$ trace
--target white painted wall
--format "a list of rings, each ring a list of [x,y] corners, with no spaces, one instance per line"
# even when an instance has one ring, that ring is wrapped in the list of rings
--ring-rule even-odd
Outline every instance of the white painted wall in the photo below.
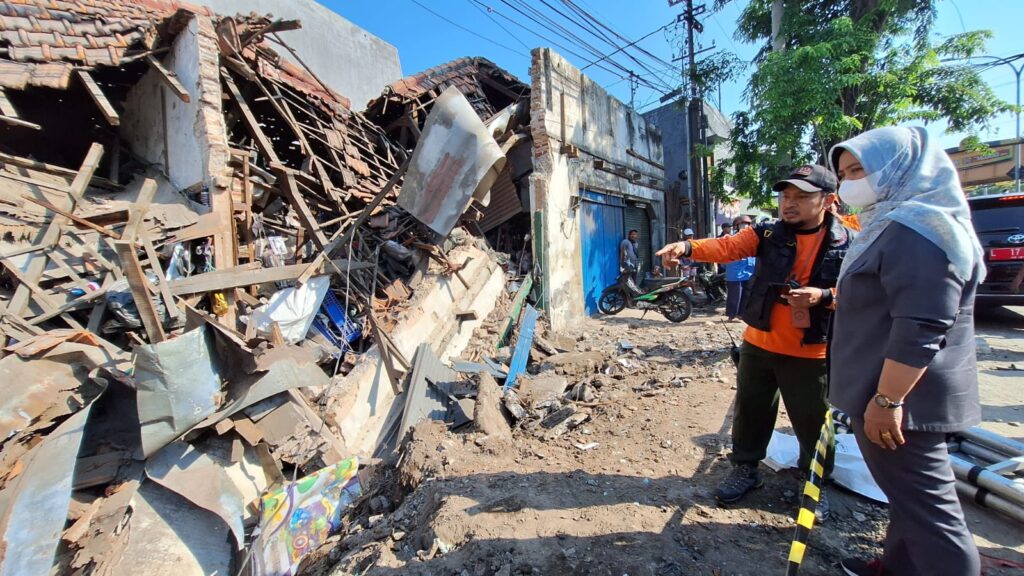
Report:
[[[302,29],[280,33],[281,39],[294,49],[301,59],[324,82],[335,91],[351,100],[353,109],[363,110],[368,101],[380,95],[385,86],[403,77],[397,48],[354,24],[315,0],[200,0],[199,2],[226,16],[252,13],[271,14],[276,18],[301,20]],[[295,62],[295,58],[284,49],[272,44],[273,48],[285,59]]]
[[[555,331],[573,328],[584,319],[581,223],[576,212],[574,199],[582,188],[650,202],[658,219],[652,221],[652,243],[660,246],[664,241],[664,192],[594,168],[595,159],[611,162],[641,173],[645,182],[652,178],[658,180],[658,186],[664,186],[664,170],[653,164],[664,165],[661,133],[627,106],[613,97],[558,54],[547,48],[534,49],[531,71],[531,129],[534,145],[534,172],[530,178],[531,205],[543,210],[544,220],[543,258],[544,272],[543,284],[548,316]],[[563,143],[575,145],[580,151],[579,158],[571,158],[560,152]],[[631,150],[654,164],[630,154],[626,150]]]
[[[150,69],[128,94],[121,125],[121,134],[134,152],[149,162],[162,165],[174,186],[180,190],[206,179],[208,161],[205,135],[200,122],[200,63],[197,19],[193,18],[187,27],[179,33],[164,61],[165,66],[176,73],[179,80],[190,94],[190,103],[183,102],[166,88],[155,70]]]

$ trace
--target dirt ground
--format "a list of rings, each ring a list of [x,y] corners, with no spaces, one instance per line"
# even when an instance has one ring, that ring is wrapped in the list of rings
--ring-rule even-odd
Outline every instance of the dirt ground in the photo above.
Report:
[[[692,318],[678,326],[650,313],[645,319],[630,311],[616,317],[588,320],[577,337],[576,351],[589,353],[580,362],[564,364],[545,373],[563,372],[569,384],[589,383],[594,396],[572,405],[590,418],[560,437],[536,424],[514,430],[511,440],[477,431],[447,432],[442,424],[430,422],[417,426],[396,467],[377,478],[376,496],[360,510],[361,516],[316,557],[306,572],[311,574],[509,576],[520,574],[655,575],[756,575],[785,573],[800,488],[794,470],[775,473],[763,466],[766,485],[731,507],[719,507],[710,493],[726,473],[735,371],[728,357],[729,341],[717,310],[697,308]],[[832,519],[814,528],[801,575],[838,575],[838,560],[849,555],[875,556],[887,522],[885,507],[837,487],[831,487]],[[990,576],[1024,574],[1024,570],[997,561],[1024,562],[1021,527],[974,506],[965,505]],[[743,324],[730,322],[729,327],[738,340]],[[789,432],[784,410],[778,428]],[[637,348],[623,352],[622,338]]]

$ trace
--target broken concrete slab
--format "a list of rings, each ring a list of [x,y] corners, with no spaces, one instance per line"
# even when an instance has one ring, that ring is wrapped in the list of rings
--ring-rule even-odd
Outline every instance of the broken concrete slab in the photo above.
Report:
[[[530,407],[549,400],[561,398],[569,384],[567,379],[563,376],[551,373],[521,378],[518,390],[519,395]]]
[[[587,352],[570,352],[558,354],[548,357],[541,366],[541,370],[554,370],[560,374],[576,376],[585,376],[597,373],[605,364],[607,357],[602,351],[589,351]]]
[[[502,394],[500,385],[487,372],[480,375],[474,415],[475,427],[485,435],[498,442],[511,442],[512,438],[510,426],[502,408]]]

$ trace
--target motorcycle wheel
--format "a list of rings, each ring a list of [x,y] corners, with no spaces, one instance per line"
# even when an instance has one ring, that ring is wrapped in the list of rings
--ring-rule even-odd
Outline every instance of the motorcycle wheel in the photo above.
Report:
[[[626,306],[626,302],[624,297],[619,290],[606,290],[601,296],[598,302],[598,309],[603,313],[609,315],[615,315],[622,311]]]
[[[692,312],[692,303],[689,297],[683,291],[672,291],[659,299],[659,306],[662,314],[670,321],[674,323],[682,322],[689,318]]]

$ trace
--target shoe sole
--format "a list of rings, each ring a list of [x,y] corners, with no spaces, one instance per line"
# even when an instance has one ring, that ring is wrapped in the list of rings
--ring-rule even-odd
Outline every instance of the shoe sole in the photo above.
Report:
[[[718,502],[727,504],[736,502],[740,500],[748,493],[753,490],[761,488],[764,484],[764,480],[760,479],[757,483],[745,492],[734,498],[730,499],[725,499],[721,497],[716,494],[715,497]]]

